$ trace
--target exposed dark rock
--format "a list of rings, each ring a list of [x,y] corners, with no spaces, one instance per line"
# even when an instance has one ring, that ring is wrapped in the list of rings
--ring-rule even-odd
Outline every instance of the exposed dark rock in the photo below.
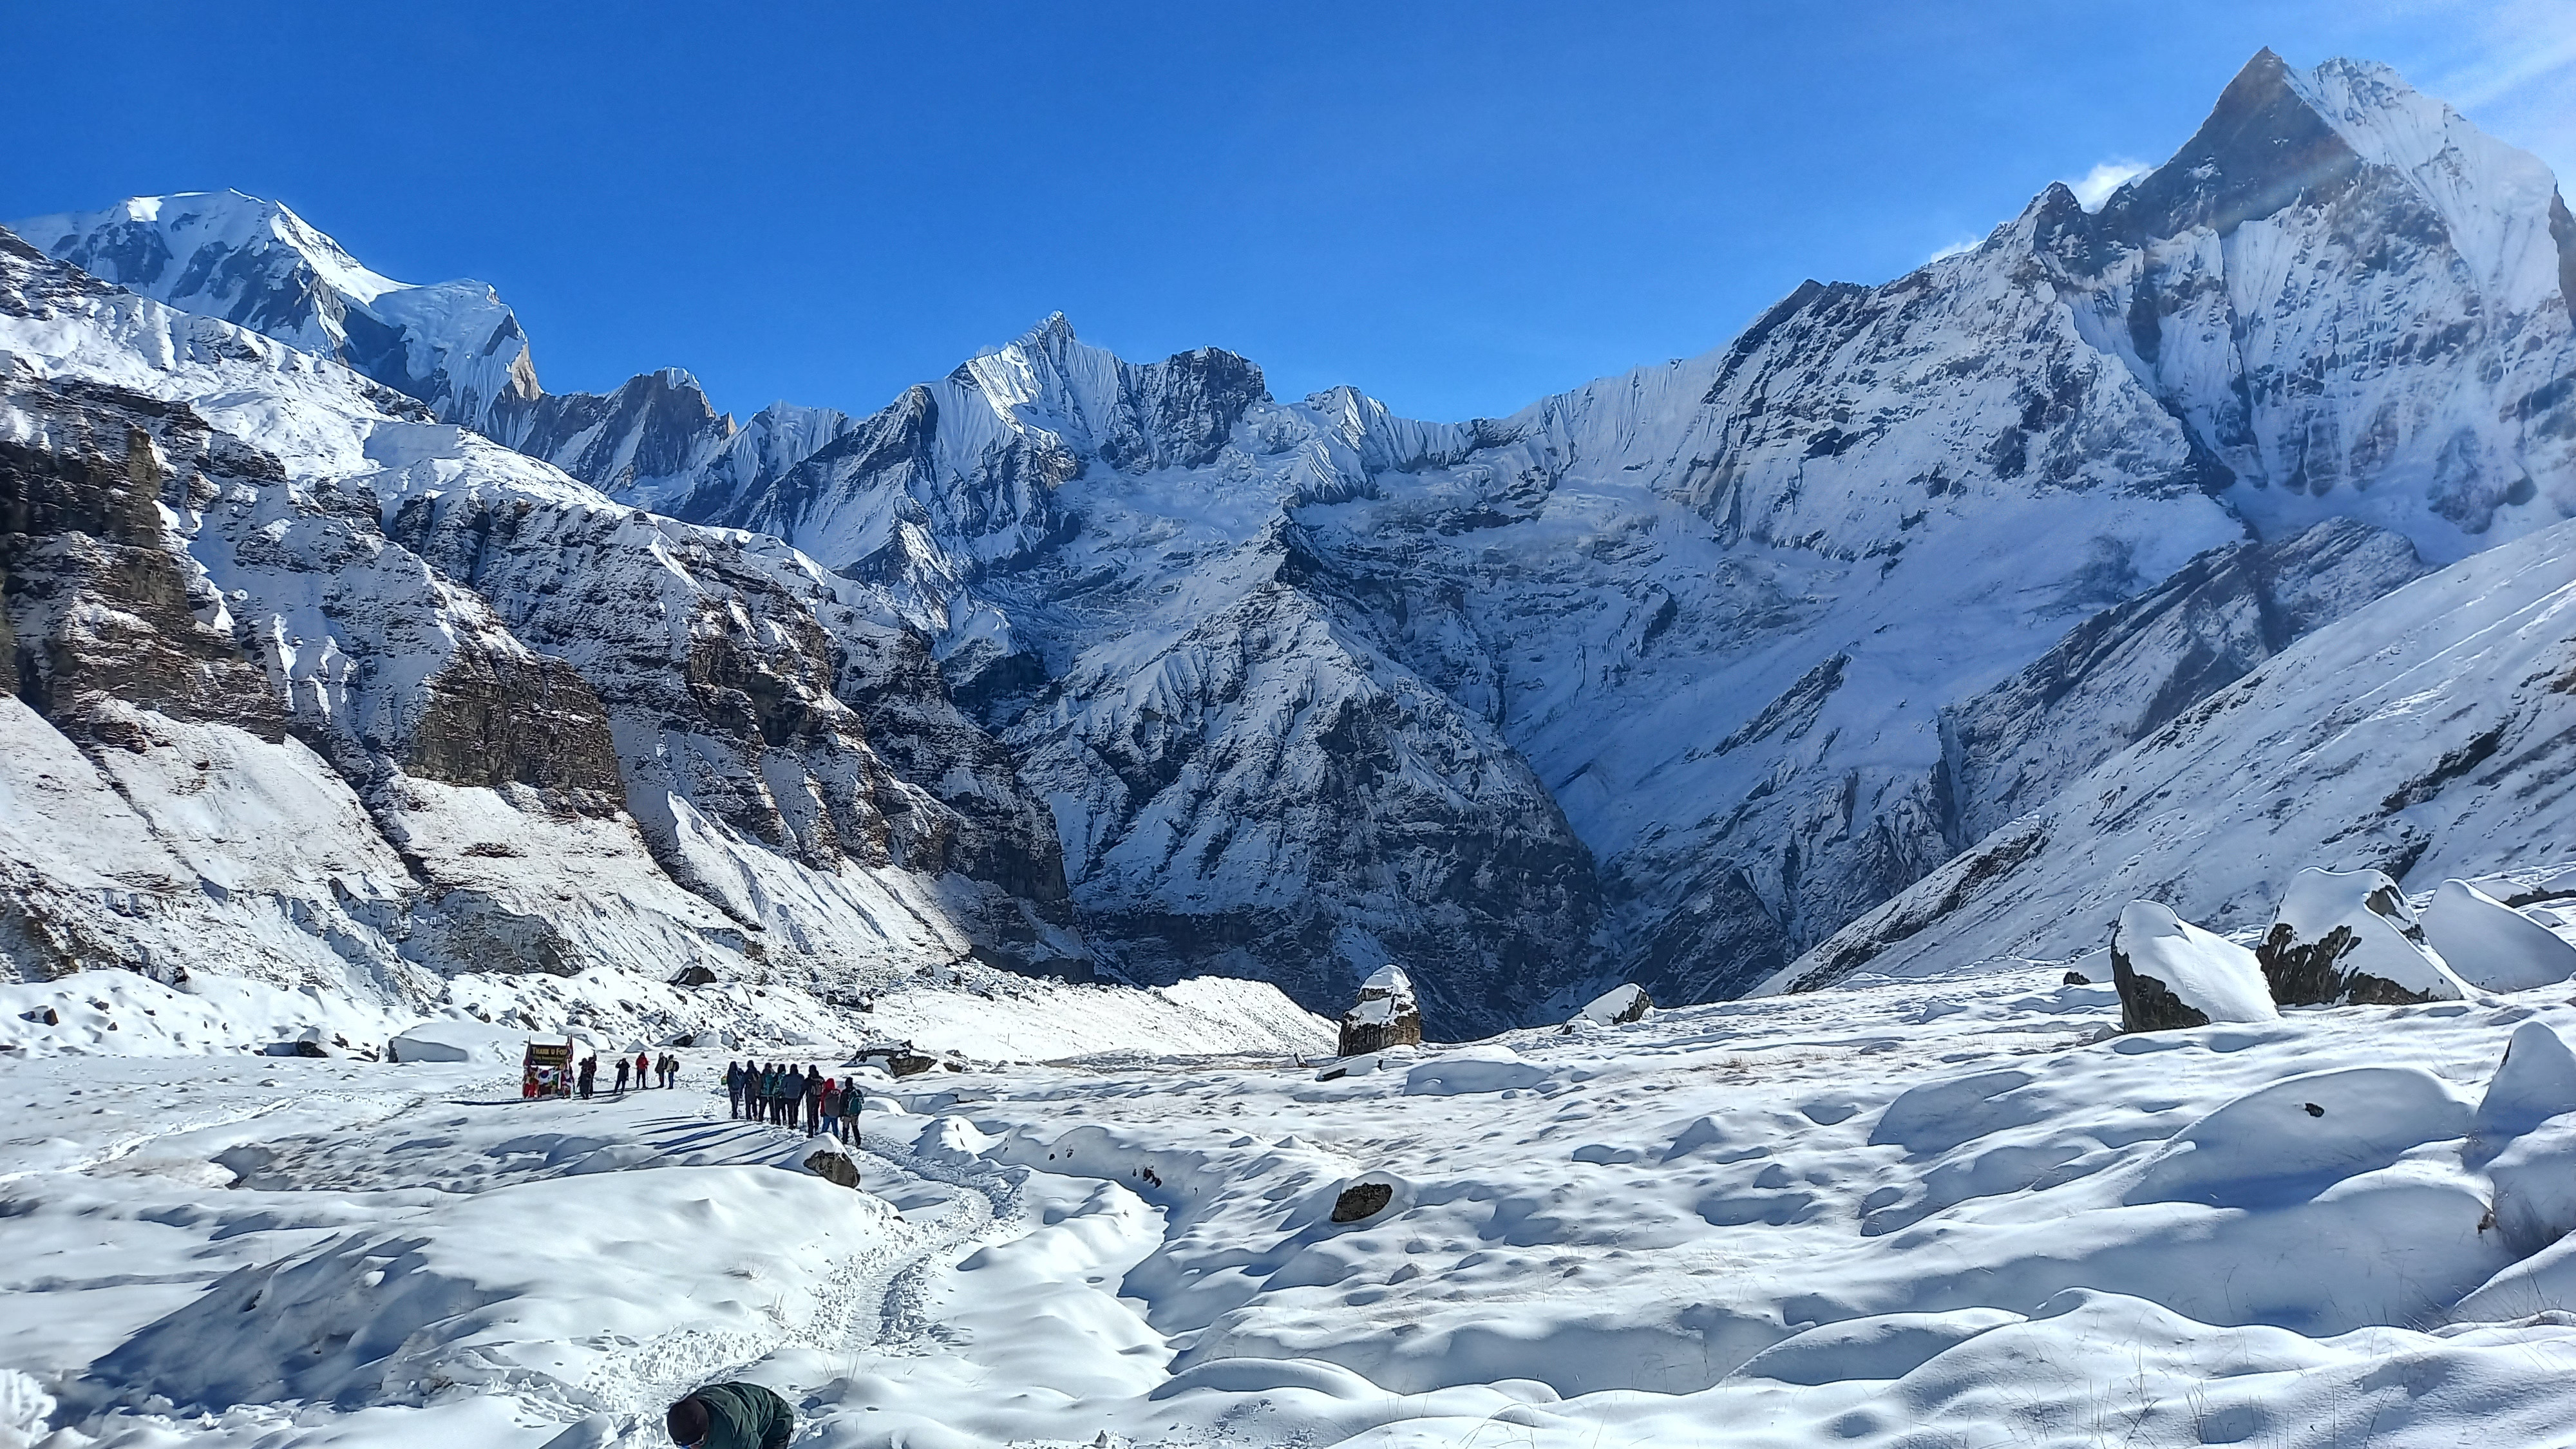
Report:
[[[219,463],[208,428],[184,409],[137,394],[32,384],[11,388],[9,402],[50,420],[40,442],[0,442],[0,631],[12,652],[0,684],[74,737],[133,747],[121,715],[99,704],[117,699],[182,720],[232,723],[274,741],[284,733],[286,712],[267,676],[224,623],[223,601],[205,575],[169,537],[160,510],[166,488],[184,505],[189,471]]]
[[[884,1044],[862,1047],[849,1059],[851,1065],[875,1066],[898,1078],[913,1076],[929,1071],[942,1064],[939,1059],[917,1050],[908,1041],[898,1044]]]
[[[2181,1029],[2209,1025],[2209,1015],[2181,1001],[2165,982],[2134,972],[2126,955],[2114,949],[2113,958],[2114,983],[2119,993],[2122,1009],[2122,1031],[2132,1033]]]
[[[716,984],[719,979],[714,971],[703,965],[691,965],[677,973],[670,979],[670,984],[683,987],[696,987]]]
[[[817,1151],[804,1159],[803,1165],[807,1171],[837,1185],[856,1190],[862,1185],[858,1168],[846,1154],[830,1151]]]
[[[491,787],[515,783],[561,792],[585,814],[610,815],[623,808],[624,794],[616,753],[600,701],[580,675],[566,662],[539,656],[494,651],[461,655],[427,681],[428,704],[414,725],[403,768],[411,775],[458,785]]]
[[[2070,970],[2064,973],[2062,980],[2062,985],[2079,986],[2092,984],[2089,978],[2080,972]]]
[[[1346,1188],[1338,1195],[1330,1215],[1330,1222],[1337,1224],[1347,1224],[1365,1220],[1385,1210],[1395,1196],[1392,1185],[1380,1182],[1361,1182]]]

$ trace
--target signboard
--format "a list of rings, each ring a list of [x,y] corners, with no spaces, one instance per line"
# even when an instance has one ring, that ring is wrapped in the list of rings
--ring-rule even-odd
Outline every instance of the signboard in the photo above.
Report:
[[[569,1097],[572,1087],[572,1042],[557,1043],[532,1041],[527,1044],[523,1061],[523,1098]]]

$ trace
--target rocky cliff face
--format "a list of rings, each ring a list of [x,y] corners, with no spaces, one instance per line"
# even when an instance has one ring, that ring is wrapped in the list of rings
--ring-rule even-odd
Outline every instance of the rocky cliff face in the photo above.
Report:
[[[1048,816],[1026,796],[999,745],[918,682],[931,672],[924,644],[864,590],[767,539],[692,527],[627,508],[320,358],[107,287],[0,233],[0,614],[9,648],[9,913],[0,935],[20,973],[112,963],[169,971],[188,961],[421,1002],[455,971],[712,970],[720,977],[814,983],[837,996],[913,971],[1084,970]],[[903,736],[895,764],[870,746],[871,706]]]
[[[1266,974],[1326,1010],[1385,959],[1410,968],[1438,1036],[1558,1014],[1615,973],[1672,1002],[1738,993],[1934,873],[2038,859],[2040,837],[2011,823],[2323,624],[2411,576],[2576,515],[2576,231],[2547,171],[2366,63],[2292,70],[2267,52],[2250,63],[2181,152],[2091,213],[2054,187],[1977,246],[1880,286],[1805,284],[1725,348],[1550,397],[1509,418],[1450,425],[1403,420],[1349,388],[1282,403],[1249,361],[1209,349],[1139,366],[1082,344],[1060,316],[863,419],[782,406],[737,429],[676,372],[588,400],[504,390],[472,417],[414,371],[392,385],[643,508],[783,539],[901,629],[860,681],[768,614],[767,592],[724,576],[700,604],[668,603],[650,645],[578,605],[582,575],[548,572],[548,547],[585,559],[591,525],[548,522],[487,595],[510,631],[576,666],[611,722],[637,827],[674,863],[703,819],[791,858],[960,859],[1037,911],[1051,888],[1028,819],[934,770],[951,698],[972,709],[1050,806],[1072,904],[1110,961],[1142,978],[1213,968]],[[438,501],[394,531],[450,577],[481,579],[477,539],[522,527]],[[129,230],[48,228],[48,249],[125,267]],[[930,798],[867,785],[855,744]],[[772,766],[828,782],[815,803],[768,780]],[[272,298],[257,314],[294,336],[309,312]],[[852,732],[825,700],[901,726]],[[207,275],[251,274],[215,248]]]

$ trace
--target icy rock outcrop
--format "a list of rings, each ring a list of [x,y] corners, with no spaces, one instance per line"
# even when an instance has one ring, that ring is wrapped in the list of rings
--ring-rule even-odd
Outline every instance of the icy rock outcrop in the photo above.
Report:
[[[2564,982],[2576,976],[2576,948],[2543,925],[2460,879],[2445,880],[2421,916],[2421,926],[2427,941],[2459,977],[2484,990],[2505,992],[2520,991]]]
[[[2219,1022],[2256,1022],[2276,1019],[2278,1015],[2253,952],[2180,919],[2168,908],[2155,902],[2137,901],[2124,908],[2114,928],[2111,947],[2114,978],[2122,1006],[2122,1029],[2131,1033],[2201,1026]]]
[[[1645,989],[1632,983],[1625,983],[1595,998],[1567,1021],[1564,1029],[1570,1031],[1582,1026],[1611,1026],[1628,1024],[1642,1019],[1655,1008],[1653,998]]]
[[[2301,870],[2283,894],[2272,925],[2255,951],[2274,1000],[2281,1005],[2403,1004],[2464,999],[2468,989],[2430,945],[2409,904],[2392,880],[2376,870],[2337,872],[2313,867]]]
[[[1419,1044],[1423,1039],[1422,1016],[1408,975],[1400,968],[1389,963],[1371,974],[1362,984],[1355,1004],[1341,1017],[1338,1055],[1347,1057],[1381,1052],[1391,1047]]]
[[[1364,1181],[1345,1188],[1337,1195],[1328,1220],[1335,1224],[1347,1224],[1363,1221],[1385,1211],[1395,1196],[1394,1184],[1377,1181]]]

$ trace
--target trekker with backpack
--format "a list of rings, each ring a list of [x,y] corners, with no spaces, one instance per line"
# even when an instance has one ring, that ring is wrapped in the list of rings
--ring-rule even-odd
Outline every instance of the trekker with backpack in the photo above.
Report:
[[[671,1405],[666,1414],[666,1431],[679,1449],[785,1449],[795,1431],[794,1412],[779,1395],[758,1385],[730,1382],[708,1385]]]

